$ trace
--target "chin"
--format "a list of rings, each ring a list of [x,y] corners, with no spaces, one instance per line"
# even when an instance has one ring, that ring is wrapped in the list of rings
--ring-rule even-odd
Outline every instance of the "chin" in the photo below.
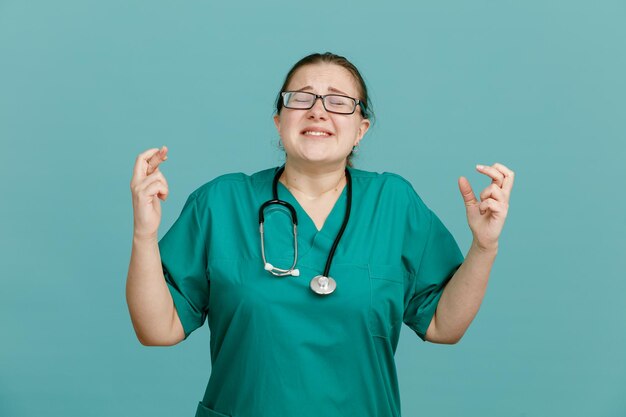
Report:
[[[290,152],[288,148],[286,151],[287,155],[293,155],[291,158],[292,162],[301,163],[309,163],[327,165],[334,165],[344,163],[350,150],[346,150],[345,155],[337,152],[337,149],[331,149],[326,146],[301,146]]]
[[[346,158],[344,158],[333,156],[318,156],[306,155],[298,159],[298,162],[307,164],[320,165],[337,165],[345,163]]]

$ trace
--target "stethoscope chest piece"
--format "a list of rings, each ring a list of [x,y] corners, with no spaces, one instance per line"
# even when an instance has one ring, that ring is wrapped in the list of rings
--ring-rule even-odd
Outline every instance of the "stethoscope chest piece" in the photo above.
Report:
[[[330,277],[326,277],[322,275],[318,275],[312,279],[310,283],[310,287],[314,292],[318,294],[323,295],[331,294],[336,288],[336,283],[334,279]]]

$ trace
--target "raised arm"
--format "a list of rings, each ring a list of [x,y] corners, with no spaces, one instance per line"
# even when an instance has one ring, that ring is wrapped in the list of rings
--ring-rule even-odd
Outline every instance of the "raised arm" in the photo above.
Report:
[[[158,168],[159,164],[167,159],[167,147],[160,149],[151,149],[139,155],[136,161],[131,186],[134,214],[134,228],[132,248],[126,286],[126,298],[133,327],[140,343],[147,346],[168,346],[177,344],[184,339],[184,332],[170,293],[164,278],[158,244],[158,229],[161,219],[161,209],[159,199],[166,200],[168,192],[167,181]]]

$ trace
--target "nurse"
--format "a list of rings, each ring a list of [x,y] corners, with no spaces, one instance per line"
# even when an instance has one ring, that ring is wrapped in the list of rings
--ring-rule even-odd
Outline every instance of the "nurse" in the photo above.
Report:
[[[403,322],[424,341],[443,344],[456,344],[463,336],[480,307],[498,248],[498,240],[507,214],[514,173],[504,165],[477,166],[477,170],[492,180],[477,199],[466,178],[457,181],[474,241],[464,258],[453,236],[404,178],[394,174],[369,172],[353,168],[350,158],[370,127],[371,108],[365,84],[358,70],[345,58],[329,53],[308,55],[292,67],[277,97],[274,122],[286,154],[285,164],[248,175],[241,173],[225,174],[202,185],[189,195],[177,220],[159,242],[157,234],[161,218],[160,202],[168,196],[168,185],[159,165],[167,159],[167,147],[147,150],[137,157],[131,184],[134,213],[134,236],[127,283],[127,300],[133,326],[142,345],[169,346],[183,341],[207,320],[210,331],[211,374],[203,398],[196,406],[196,416],[262,417],[267,416],[337,417],[350,416],[400,417],[400,399],[394,356]],[[263,206],[268,199],[282,202]]]

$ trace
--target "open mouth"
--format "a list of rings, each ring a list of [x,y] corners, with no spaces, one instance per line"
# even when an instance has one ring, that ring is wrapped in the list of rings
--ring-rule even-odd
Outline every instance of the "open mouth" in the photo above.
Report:
[[[317,131],[309,130],[305,130],[300,133],[305,136],[316,137],[327,137],[332,136],[332,133],[331,133],[324,131]]]

